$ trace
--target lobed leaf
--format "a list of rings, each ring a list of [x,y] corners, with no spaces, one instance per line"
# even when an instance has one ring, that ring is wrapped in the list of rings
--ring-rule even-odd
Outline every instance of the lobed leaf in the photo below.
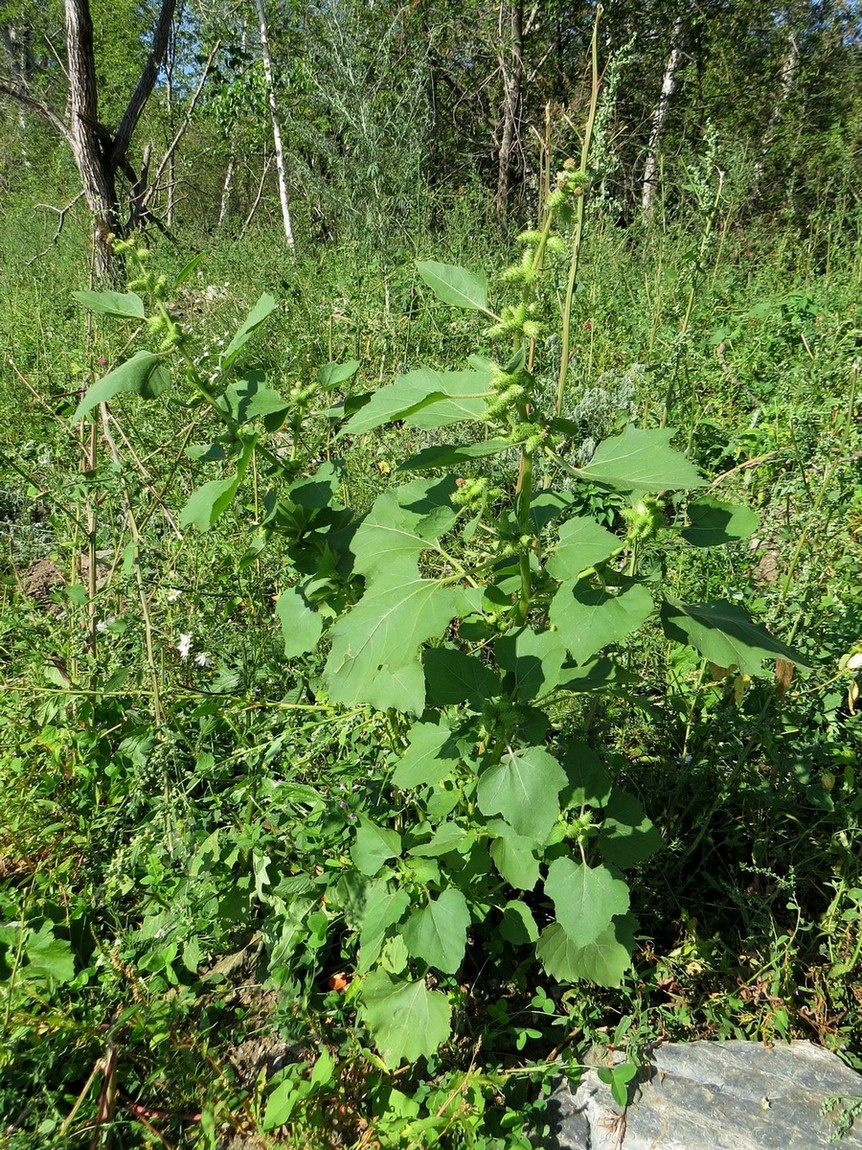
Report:
[[[404,1061],[412,1063],[421,1057],[430,1057],[449,1036],[451,1027],[451,1007],[443,993],[429,990],[424,981],[409,982],[394,978],[382,970],[375,970],[366,979],[362,992],[362,1017],[371,1034],[383,1060],[392,1069]]]

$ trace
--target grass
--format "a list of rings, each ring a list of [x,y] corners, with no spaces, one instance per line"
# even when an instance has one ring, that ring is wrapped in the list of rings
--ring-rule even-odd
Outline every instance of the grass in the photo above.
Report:
[[[74,227],[35,265],[21,257],[45,239],[21,218],[7,241],[17,290],[2,301],[0,398],[11,418],[0,433],[1,652],[0,779],[6,798],[0,838],[0,1116],[10,1150],[112,1143],[121,1146],[525,1146],[525,1123],[542,1128],[544,1085],[598,1041],[637,1054],[658,1039],[811,1037],[862,1071],[862,878],[860,874],[859,707],[847,658],[862,649],[858,392],[860,250],[848,225],[828,229],[828,246],[720,220],[706,247],[695,226],[640,235],[603,226],[588,237],[574,317],[573,386],[611,385],[636,364],[634,406],[647,425],[667,420],[721,497],[749,503],[760,516],[754,540],[703,553],[658,545],[643,558],[654,578],[688,601],[727,597],[747,605],[810,660],[811,671],[755,681],[708,666],[689,648],[670,653],[657,628],[645,630],[625,652],[632,684],[597,705],[573,705],[558,721],[589,737],[659,829],[666,848],[636,868],[631,881],[640,928],[633,969],[619,991],[552,986],[538,969],[505,953],[470,954],[460,974],[455,1039],[424,1067],[388,1074],[355,1022],[344,920],[329,913],[299,864],[312,858],[319,875],[339,875],[357,816],[385,802],[388,729],[383,719],[314,702],[314,662],[284,659],[273,606],[289,557],[279,544],[244,562],[245,522],[260,512],[255,476],[238,506],[208,535],[176,531],[176,515],[196,480],[178,445],[203,441],[198,408],[137,406],[124,396],[114,403],[116,458],[101,439],[92,469],[87,438],[69,425],[76,390],[123,351],[123,335],[108,322],[92,331],[71,296],[87,279]],[[429,304],[411,261],[431,257],[477,267],[504,263],[507,252],[490,252],[464,210],[460,227],[378,249],[359,239],[316,251],[294,267],[262,236],[211,246],[179,304],[189,329],[207,343],[225,338],[264,289],[280,298],[279,312],[253,355],[280,388],[303,383],[326,361],[358,358],[357,390],[371,389],[419,363],[460,366],[482,328],[472,319]],[[407,432],[360,439],[345,460],[344,492],[362,510],[387,483]],[[67,581],[38,602],[23,592],[28,570],[47,556]],[[182,254],[160,247],[153,258],[169,274],[182,266]],[[94,596],[82,563],[90,548],[101,556]],[[593,492],[609,523],[619,525],[622,507]]]

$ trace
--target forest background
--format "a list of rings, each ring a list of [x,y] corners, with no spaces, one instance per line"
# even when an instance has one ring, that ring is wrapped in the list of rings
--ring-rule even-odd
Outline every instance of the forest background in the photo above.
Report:
[[[623,1059],[607,1074],[621,1107],[648,1045],[667,1038],[813,1039],[862,1071],[859,676],[862,670],[859,426],[862,29],[856,3],[619,3],[571,4],[216,3],[55,0],[0,5],[0,395],[7,416],[0,434],[0,781],[0,1121],[7,1146],[521,1146],[546,1123],[552,1076],[576,1078],[590,1047]],[[397,658],[391,636],[370,675],[350,647],[376,596],[395,594],[373,556],[389,529],[410,539],[391,561],[452,611]],[[862,1107],[851,1098],[833,1108],[838,1133]]]

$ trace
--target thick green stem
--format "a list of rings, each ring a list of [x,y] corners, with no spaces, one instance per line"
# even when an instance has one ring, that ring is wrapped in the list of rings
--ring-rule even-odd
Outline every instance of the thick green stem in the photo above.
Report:
[[[523,624],[526,620],[529,610],[532,593],[532,576],[530,562],[530,550],[529,539],[532,535],[532,525],[530,512],[533,488],[533,455],[524,451],[521,458],[520,477],[517,510],[520,539],[519,544],[519,561],[521,588],[517,614],[519,624]]]

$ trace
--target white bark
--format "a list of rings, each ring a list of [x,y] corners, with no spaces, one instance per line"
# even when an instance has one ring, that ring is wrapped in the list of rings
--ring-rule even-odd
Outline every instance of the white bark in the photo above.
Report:
[[[679,86],[679,72],[683,63],[683,19],[680,15],[675,21],[671,36],[671,49],[664,75],[660,98],[653,117],[642,187],[642,207],[645,224],[650,222],[653,209],[653,199],[657,184],[658,164],[658,150],[665,131],[670,103]]]
[[[760,150],[760,154],[754,169],[755,188],[759,188],[764,175],[766,159],[776,131],[783,117],[784,108],[794,88],[800,62],[800,53],[798,40],[794,32],[790,30],[788,48],[781,67],[779,94],[773,107]]]
[[[283,222],[286,241],[293,255],[295,255],[295,242],[292,228],[288,201],[283,150],[273,78],[272,64],[269,47],[267,25],[263,0],[255,0],[258,17],[263,61],[273,128],[273,138]]]

